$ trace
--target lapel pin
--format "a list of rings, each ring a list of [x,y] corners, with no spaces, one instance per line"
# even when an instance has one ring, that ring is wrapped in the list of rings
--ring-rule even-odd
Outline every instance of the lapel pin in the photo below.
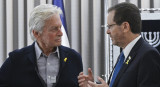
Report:
[[[131,59],[130,55],[129,57],[125,63],[128,65],[128,64]]]
[[[64,61],[65,63],[67,60],[67,58],[65,58]]]

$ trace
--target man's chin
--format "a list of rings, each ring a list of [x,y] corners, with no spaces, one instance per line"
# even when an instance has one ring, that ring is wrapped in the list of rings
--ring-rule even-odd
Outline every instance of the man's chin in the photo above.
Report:
[[[118,43],[112,42],[112,45],[120,47]]]
[[[115,43],[112,39],[112,45],[115,45]]]
[[[56,46],[61,46],[61,42],[56,44],[58,45]]]

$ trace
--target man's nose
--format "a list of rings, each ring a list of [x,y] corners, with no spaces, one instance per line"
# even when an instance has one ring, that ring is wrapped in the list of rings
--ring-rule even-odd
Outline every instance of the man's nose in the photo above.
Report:
[[[107,29],[106,33],[109,34],[110,34],[110,29]]]
[[[59,30],[58,28],[58,33],[56,33],[60,36],[64,35],[63,34],[61,27]]]

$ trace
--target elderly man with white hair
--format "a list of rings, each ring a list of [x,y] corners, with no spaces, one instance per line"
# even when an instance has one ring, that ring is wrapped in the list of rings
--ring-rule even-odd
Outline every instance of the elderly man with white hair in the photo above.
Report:
[[[29,22],[30,33],[32,38],[35,42],[31,45],[23,48],[15,50],[9,53],[9,56],[4,63],[0,69],[0,87],[78,87],[78,81],[77,77],[79,73],[83,70],[82,65],[82,60],[80,54],[73,50],[73,49],[65,47],[61,45],[61,38],[63,34],[61,30],[62,23],[60,17],[62,13],[61,9],[56,6],[48,4],[44,4],[36,7],[33,10],[30,17]]]

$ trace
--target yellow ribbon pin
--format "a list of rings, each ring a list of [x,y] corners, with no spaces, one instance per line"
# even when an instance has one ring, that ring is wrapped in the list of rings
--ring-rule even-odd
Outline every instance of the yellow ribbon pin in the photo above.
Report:
[[[130,55],[128,59],[125,63],[128,64],[131,59]]]
[[[65,58],[64,61],[65,63],[67,60],[67,58]]]

